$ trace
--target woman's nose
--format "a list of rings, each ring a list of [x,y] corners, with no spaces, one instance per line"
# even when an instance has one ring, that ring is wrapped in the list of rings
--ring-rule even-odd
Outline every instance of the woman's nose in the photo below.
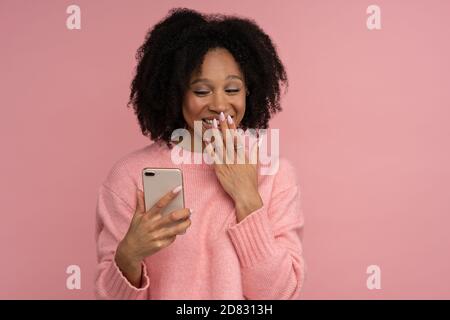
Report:
[[[215,113],[220,114],[220,112],[224,112],[225,113],[228,108],[229,103],[228,102],[226,98],[223,94],[218,93],[213,95],[212,105],[210,107],[211,110],[217,112]]]

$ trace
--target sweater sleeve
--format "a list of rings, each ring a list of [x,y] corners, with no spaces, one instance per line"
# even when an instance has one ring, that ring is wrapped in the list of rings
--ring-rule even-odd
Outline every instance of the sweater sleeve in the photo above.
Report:
[[[244,296],[251,300],[276,300],[299,299],[305,278],[306,266],[304,259],[302,246],[304,218],[300,200],[300,190],[295,178],[296,174],[291,164],[285,160],[280,162],[280,167],[274,182],[270,203],[264,203],[263,207],[253,212],[238,223],[234,221],[229,225],[228,233],[238,256],[241,266],[242,281]]]
[[[134,210],[131,205],[127,202],[112,189],[111,184],[119,188],[123,188],[122,184],[126,181],[127,176],[117,175],[117,170],[108,176],[107,182],[102,184],[98,192],[96,212],[96,230],[95,234],[97,247],[97,265],[95,283],[95,294],[98,299],[149,299],[149,279],[145,263],[141,262],[142,271],[141,286],[138,288],[132,285],[123,274],[115,262],[114,258],[117,247],[128,229]],[[129,187],[125,190],[133,189]]]

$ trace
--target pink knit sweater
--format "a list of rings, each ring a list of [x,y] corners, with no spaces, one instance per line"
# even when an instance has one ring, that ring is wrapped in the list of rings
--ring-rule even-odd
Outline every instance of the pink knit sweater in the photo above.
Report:
[[[300,201],[300,192],[293,166],[285,159],[280,159],[278,172],[274,175],[259,175],[259,192],[264,203],[263,207],[253,212],[239,223],[236,222],[234,205],[232,200],[221,186],[215,174],[213,165],[204,164],[186,164],[174,165],[170,156],[171,151],[164,143],[154,143],[127,155],[116,163],[99,189],[96,217],[96,234],[98,262],[95,284],[97,298],[104,299],[298,299],[305,279],[306,266],[303,258],[302,243],[304,219]],[[181,168],[183,172],[185,203],[186,207],[194,209],[191,219],[192,223],[185,234],[177,236],[172,244],[142,261],[142,287],[136,288],[128,281],[114,262],[115,250],[127,231],[136,207],[136,188],[142,189],[141,170],[145,167],[168,167]]]

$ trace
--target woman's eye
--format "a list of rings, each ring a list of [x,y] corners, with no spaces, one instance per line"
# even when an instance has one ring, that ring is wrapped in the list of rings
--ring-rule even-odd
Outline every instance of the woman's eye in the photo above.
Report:
[[[195,94],[200,95],[205,95],[209,93],[209,91],[194,91]]]
[[[194,90],[196,91],[192,91],[197,95],[201,95],[200,96],[206,95],[210,93],[210,91],[200,90]],[[232,94],[237,93],[241,90],[239,89],[229,89],[225,90],[225,92],[230,93]]]

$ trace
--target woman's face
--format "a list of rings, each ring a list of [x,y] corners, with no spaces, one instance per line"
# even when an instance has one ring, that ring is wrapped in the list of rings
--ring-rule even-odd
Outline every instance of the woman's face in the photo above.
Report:
[[[216,48],[207,52],[205,56],[199,72],[192,75],[189,84],[188,89],[185,94],[183,104],[183,115],[191,135],[194,131],[194,121],[202,121],[202,133],[207,129],[211,128],[212,124],[205,121],[207,119],[211,120],[215,118],[219,121],[219,115],[222,111],[225,116],[230,115],[238,128],[240,122],[244,116],[245,111],[246,89],[243,76],[238,65],[229,51],[221,48]]]

